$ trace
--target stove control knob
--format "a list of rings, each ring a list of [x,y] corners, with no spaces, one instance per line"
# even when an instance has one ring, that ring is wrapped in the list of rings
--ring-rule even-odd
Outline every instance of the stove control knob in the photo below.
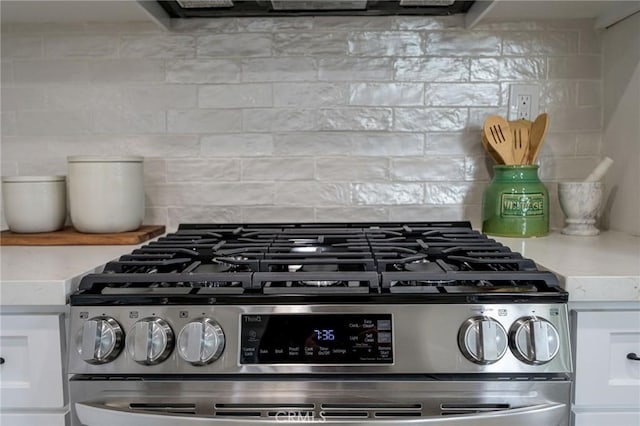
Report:
[[[508,343],[507,333],[499,322],[489,317],[483,316],[478,316],[467,319],[461,326],[458,333],[458,344],[461,351],[467,359],[477,364],[485,365],[495,363],[503,357],[507,349]]]
[[[532,316],[519,318],[511,327],[509,335],[511,349],[516,358],[528,364],[537,365],[544,364],[550,361],[555,357],[559,350],[560,344],[560,337],[555,327],[550,322],[543,318]]]
[[[204,318],[190,322],[183,327],[178,336],[177,343],[178,354],[186,361],[194,365],[204,365],[212,362],[218,359],[224,350],[225,342],[224,332],[219,324],[213,320],[208,318]]]
[[[119,323],[111,317],[94,317],[84,322],[82,329],[77,333],[77,350],[82,359],[86,362],[92,364],[102,364],[107,363],[115,359],[119,354],[123,347],[124,333]]]
[[[136,322],[128,334],[127,339],[127,346],[131,357],[138,363],[146,365],[153,365],[158,364],[166,359],[170,354],[173,349],[174,343],[174,334],[168,323],[161,318],[149,317]]]

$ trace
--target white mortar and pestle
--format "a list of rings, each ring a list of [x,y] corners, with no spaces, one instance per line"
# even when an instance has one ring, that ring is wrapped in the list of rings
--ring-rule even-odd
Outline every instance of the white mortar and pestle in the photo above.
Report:
[[[605,157],[588,176],[583,182],[562,182],[558,183],[558,192],[560,205],[566,217],[566,222],[567,226],[562,230],[562,234],[584,236],[594,236],[599,234],[599,229],[595,226],[597,217],[599,215],[604,193],[604,184],[600,181],[604,176],[613,162],[611,158]]]

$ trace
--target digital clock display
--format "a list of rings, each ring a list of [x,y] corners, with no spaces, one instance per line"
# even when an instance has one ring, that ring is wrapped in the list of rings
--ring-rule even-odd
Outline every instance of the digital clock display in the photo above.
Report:
[[[240,364],[356,364],[393,363],[392,319],[391,314],[258,314],[256,315],[242,315]]]

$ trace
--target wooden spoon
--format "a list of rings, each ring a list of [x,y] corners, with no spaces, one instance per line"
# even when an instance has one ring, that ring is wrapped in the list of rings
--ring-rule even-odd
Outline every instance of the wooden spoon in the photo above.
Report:
[[[541,113],[535,120],[532,125],[530,139],[530,147],[529,151],[528,164],[534,164],[542,147],[548,126],[548,117],[547,113]]]
[[[504,164],[514,164],[513,151],[513,144],[512,135],[508,123],[504,118],[494,115],[490,115],[485,121],[483,129],[484,134],[489,144],[489,146],[495,150],[498,156],[502,158]]]
[[[504,164],[504,160],[497,154],[495,150],[492,149],[483,132],[481,136],[482,144],[485,150],[493,160],[495,163],[500,164]]]

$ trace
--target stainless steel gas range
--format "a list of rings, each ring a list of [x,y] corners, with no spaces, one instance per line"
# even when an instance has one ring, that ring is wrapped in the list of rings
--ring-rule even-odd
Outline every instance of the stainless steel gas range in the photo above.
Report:
[[[86,276],[71,301],[69,365],[71,402],[74,424],[88,426],[259,425],[324,423],[328,425],[568,426],[571,376],[566,292],[559,288],[555,275],[537,269],[535,263],[471,228],[468,222],[426,222],[422,223],[257,224],[189,224],[108,264],[102,273]]]

